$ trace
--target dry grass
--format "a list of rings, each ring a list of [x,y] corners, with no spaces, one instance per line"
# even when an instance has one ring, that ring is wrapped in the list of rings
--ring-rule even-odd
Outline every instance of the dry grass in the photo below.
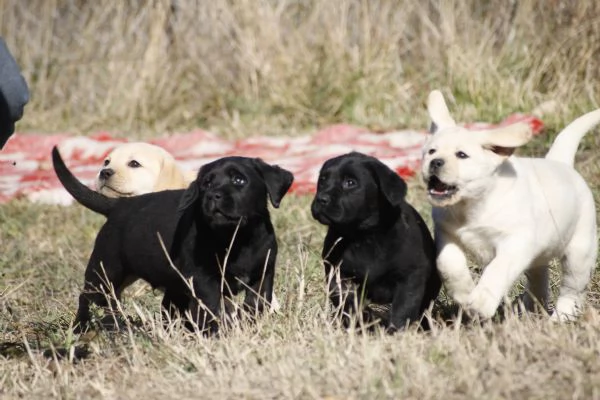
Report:
[[[14,51],[32,88],[32,99],[19,128],[33,131],[113,129],[127,135],[146,137],[198,126],[231,135],[292,133],[335,121],[352,122],[378,128],[427,125],[422,102],[430,88],[440,87],[453,96],[452,110],[459,120],[498,120],[510,112],[529,110],[548,98],[560,101],[556,113],[544,117],[550,132],[522,151],[527,154],[543,154],[551,133],[579,114],[599,105],[600,5],[595,1],[400,1],[384,0],[179,1],[174,16],[167,1],[0,0],[0,33]],[[265,316],[254,326],[238,326],[220,339],[200,338],[177,329],[168,333],[157,320],[160,296],[140,285],[126,292],[122,307],[135,321],[123,333],[73,337],[69,330],[87,259],[102,218],[79,206],[62,208],[15,202],[0,206],[0,396],[4,398],[420,398],[600,398],[600,288],[594,276],[589,297],[590,308],[579,322],[555,326],[542,317],[508,315],[505,320],[480,325],[439,323],[428,335],[413,330],[393,336],[344,332],[328,323],[323,274],[318,255],[325,230],[310,218],[309,198],[289,196],[273,216],[280,243],[276,289],[283,306],[279,314]],[[600,201],[599,138],[590,133],[579,153],[577,165]],[[430,214],[421,183],[411,181],[410,200],[425,215]],[[53,347],[89,350],[87,357],[59,361],[51,357]],[[439,319],[453,311],[443,296],[433,315]]]
[[[264,316],[255,326],[242,324],[218,339],[201,338],[178,329],[166,332],[158,318],[159,295],[139,285],[126,292],[122,307],[134,320],[129,329],[117,334],[104,333],[76,338],[69,333],[85,265],[95,233],[104,219],[80,207],[43,207],[15,202],[1,208],[2,244],[0,298],[1,319],[0,395],[4,397],[46,398],[50,395],[63,398],[333,398],[413,398],[417,399],[458,398],[594,398],[599,396],[600,362],[598,358],[600,326],[598,279],[594,279],[588,312],[577,324],[557,325],[534,315],[519,318],[511,314],[502,323],[445,325],[441,318],[453,309],[443,299],[433,312],[439,323],[427,334],[413,330],[393,336],[377,333],[362,335],[337,329],[328,322],[323,272],[317,255],[325,231],[310,218],[308,207],[310,198],[290,196],[273,215],[281,249],[275,290],[284,306],[279,314]],[[52,347],[84,350],[90,353],[80,361],[57,360],[48,355]],[[417,182],[411,182],[410,200],[424,213],[428,211]]]

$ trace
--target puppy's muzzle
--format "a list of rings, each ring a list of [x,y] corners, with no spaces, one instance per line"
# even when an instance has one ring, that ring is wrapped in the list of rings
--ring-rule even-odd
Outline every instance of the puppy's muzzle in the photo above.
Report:
[[[318,204],[323,207],[329,205],[331,201],[331,196],[330,196],[326,194],[317,194],[316,198],[315,199]]]
[[[441,168],[444,166],[445,162],[442,158],[438,158],[431,160],[431,161],[429,165],[429,174],[432,175],[437,175]]]
[[[115,172],[113,169],[109,168],[105,168],[100,171],[99,176],[101,180],[107,180],[112,176],[116,173]]]
[[[208,200],[213,201],[219,201],[223,198],[223,194],[219,191],[215,191],[207,194],[207,196]]]
[[[221,204],[223,200],[224,197],[222,192],[220,191],[213,191],[215,190],[208,192],[206,195],[206,203],[208,206],[208,211],[213,212],[217,210]]]

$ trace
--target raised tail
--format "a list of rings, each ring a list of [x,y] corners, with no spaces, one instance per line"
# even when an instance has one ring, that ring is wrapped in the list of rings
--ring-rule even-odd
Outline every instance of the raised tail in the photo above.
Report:
[[[553,143],[545,158],[561,162],[573,166],[576,152],[580,142],[587,132],[600,123],[600,109],[587,113],[573,121],[558,134]]]
[[[56,146],[52,149],[52,155],[53,165],[58,178],[68,192],[81,204],[91,210],[106,216],[109,214],[118,199],[107,197],[89,188],[78,180],[70,171],[66,166]]]

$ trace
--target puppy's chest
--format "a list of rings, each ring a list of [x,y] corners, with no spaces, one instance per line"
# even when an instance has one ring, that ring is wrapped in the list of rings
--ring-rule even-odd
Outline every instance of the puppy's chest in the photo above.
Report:
[[[225,279],[230,286],[239,290],[244,288],[249,285],[253,284],[255,280],[260,278],[266,271],[269,260],[273,258],[274,254],[267,249],[262,248],[258,249],[250,247],[234,248],[229,253],[225,250],[213,255],[214,263],[213,267],[214,272],[219,274],[223,273]]]
[[[339,260],[335,263],[340,265],[340,272],[343,277],[351,278],[357,282],[367,282],[377,280],[390,269],[389,265],[392,261],[388,249],[378,243],[364,242],[359,243],[354,243],[341,249],[341,252],[333,256]]]
[[[459,229],[454,233],[460,243],[465,251],[474,257],[477,262],[487,264],[495,257],[496,251],[496,245],[495,240],[498,236],[494,232],[487,227],[486,228],[474,227],[464,227]]]

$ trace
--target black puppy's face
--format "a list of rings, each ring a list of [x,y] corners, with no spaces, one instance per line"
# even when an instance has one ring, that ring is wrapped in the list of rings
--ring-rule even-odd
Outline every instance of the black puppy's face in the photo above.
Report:
[[[367,229],[378,224],[382,206],[395,206],[404,200],[406,192],[406,184],[397,174],[375,158],[359,153],[354,152],[327,160],[320,171],[316,195],[311,206],[311,211],[314,218],[324,225],[342,228],[359,229]]]
[[[197,178],[185,192],[180,205],[180,212],[193,207],[195,212],[213,229],[234,227],[239,223],[241,227],[245,226],[252,219],[268,217],[267,200],[268,195],[274,207],[278,207],[281,200],[289,188],[293,180],[293,174],[279,167],[266,164],[260,159],[241,157],[226,157],[204,165],[200,170]]]

